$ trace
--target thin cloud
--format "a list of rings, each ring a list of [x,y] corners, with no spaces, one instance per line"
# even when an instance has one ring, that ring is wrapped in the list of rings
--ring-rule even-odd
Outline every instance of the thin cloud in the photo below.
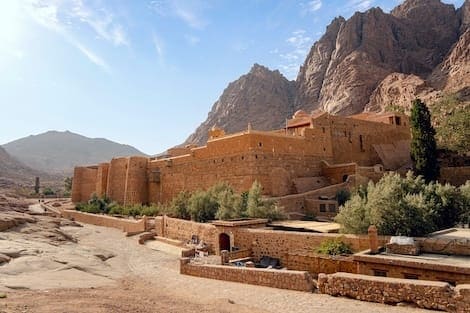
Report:
[[[283,60],[283,63],[279,66],[281,70],[288,78],[292,79],[296,76],[300,66],[305,58],[313,42],[313,38],[307,35],[306,31],[302,29],[292,32],[291,36],[286,39],[287,47],[286,51],[279,53],[279,57]],[[280,52],[278,51],[282,50],[278,48],[272,51]]]
[[[34,21],[45,28],[50,30],[58,34],[64,38],[64,40],[73,46],[78,50],[90,61],[104,70],[109,73],[110,69],[109,65],[101,58],[72,35],[67,29],[64,23],[61,22],[59,18],[59,10],[60,12],[59,2],[53,2],[49,4],[45,4],[44,2],[37,0],[27,1],[28,6],[26,8],[29,14]]]
[[[346,10],[349,11],[364,11],[370,8],[374,2],[374,0],[349,0],[346,6]]]
[[[152,33],[152,41],[156,52],[158,57],[159,61],[163,63],[164,59],[164,48],[163,41],[155,34],[157,33]]]
[[[110,42],[117,46],[128,46],[129,42],[127,35],[122,25],[117,22],[116,21],[114,16],[104,8],[98,10],[94,10],[90,7],[84,4],[83,0],[75,0],[72,9],[67,13],[73,18],[78,18],[81,22],[86,24],[94,30],[98,37]]]
[[[320,0],[311,0],[313,1],[309,1],[305,6],[305,8],[308,13],[312,13],[317,11],[321,9],[322,5],[322,1]]]
[[[207,8],[207,4],[201,1],[193,0],[195,1],[167,0],[154,0],[149,2],[149,6],[153,11],[162,16],[167,17],[174,17],[179,19],[185,23],[189,27],[200,30],[205,28],[209,24],[208,20],[204,16],[204,12]]]

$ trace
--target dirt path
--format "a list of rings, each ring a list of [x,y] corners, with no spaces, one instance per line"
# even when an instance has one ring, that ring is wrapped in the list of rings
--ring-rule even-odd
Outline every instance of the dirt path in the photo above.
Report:
[[[426,312],[419,309],[396,307],[341,298],[336,298],[325,295],[283,290],[193,277],[179,274],[178,266],[179,248],[153,241],[143,246],[138,244],[136,237],[127,238],[118,230],[88,225],[82,227],[64,226],[59,230],[78,239],[77,243],[69,242],[60,244],[47,242],[38,238],[29,238],[19,230],[0,233],[0,252],[2,248],[2,242],[7,242],[15,250],[22,250],[21,256],[0,267],[0,290],[8,295],[6,299],[0,299],[0,313],[25,312],[172,312],[347,312]]]

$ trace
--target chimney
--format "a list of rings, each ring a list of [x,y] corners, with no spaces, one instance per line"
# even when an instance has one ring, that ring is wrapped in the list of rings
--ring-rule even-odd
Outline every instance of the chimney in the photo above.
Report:
[[[378,238],[377,229],[375,225],[371,225],[368,229],[369,242],[370,248],[370,254],[376,254],[379,252],[378,245]]]

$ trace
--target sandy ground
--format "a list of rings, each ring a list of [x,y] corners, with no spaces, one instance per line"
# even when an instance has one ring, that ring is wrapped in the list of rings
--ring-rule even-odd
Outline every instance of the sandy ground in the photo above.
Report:
[[[179,274],[178,267],[179,248],[155,241],[148,242],[144,245],[139,245],[136,237],[126,237],[118,230],[88,225],[80,227],[65,221],[36,215],[37,222],[24,224],[17,227],[0,233],[0,254],[11,255],[11,261],[0,265],[0,294],[4,293],[7,297],[0,300],[0,313],[33,312],[172,312],[349,312],[427,312],[420,309],[390,306],[332,297],[326,295],[284,290],[192,277]]]

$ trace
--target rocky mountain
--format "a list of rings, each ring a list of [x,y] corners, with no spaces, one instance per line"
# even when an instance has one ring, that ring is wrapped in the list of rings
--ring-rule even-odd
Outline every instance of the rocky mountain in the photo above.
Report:
[[[48,181],[56,179],[52,176],[40,171],[32,169],[17,160],[8,154],[5,149],[0,146],[0,188],[12,187],[20,185],[27,185],[31,186],[34,185],[35,177],[39,177]]]
[[[114,157],[136,155],[146,155],[132,146],[117,143],[101,138],[90,138],[67,131],[63,132],[53,131],[49,131],[38,135],[33,135],[16,140],[6,144],[3,147],[9,154],[23,163],[32,168],[50,173],[70,175],[73,171],[74,166],[81,165],[95,164],[100,162],[107,161]]]
[[[287,80],[278,70],[272,71],[265,67],[255,64],[248,74],[242,76],[237,80],[229,84],[220,97],[214,104],[206,119],[186,141],[185,143],[197,143],[202,144],[206,142],[208,137],[208,130],[215,125],[222,128],[228,133],[239,131],[247,128],[249,122],[254,129],[261,130],[269,130],[274,128],[278,128],[285,124],[285,120],[293,114],[293,103],[295,92],[295,83]]]
[[[229,85],[212,109],[207,118],[185,142],[204,144],[209,129],[215,124],[229,132],[243,130],[250,121],[256,130],[257,123],[261,123],[260,128],[273,129],[282,125],[286,113],[302,109],[308,112],[319,108],[334,114],[347,115],[367,111],[380,111],[392,106],[409,106],[410,101],[418,96],[427,101],[436,101],[445,94],[457,92],[469,86],[469,50],[470,0],[466,0],[461,8],[455,9],[453,5],[445,4],[437,0],[406,0],[389,13],[385,13],[379,8],[373,8],[363,13],[357,12],[347,20],[341,17],[335,18],[327,28],[325,33],[312,47],[294,82],[289,82],[276,71],[270,71],[256,64],[248,74]]]

